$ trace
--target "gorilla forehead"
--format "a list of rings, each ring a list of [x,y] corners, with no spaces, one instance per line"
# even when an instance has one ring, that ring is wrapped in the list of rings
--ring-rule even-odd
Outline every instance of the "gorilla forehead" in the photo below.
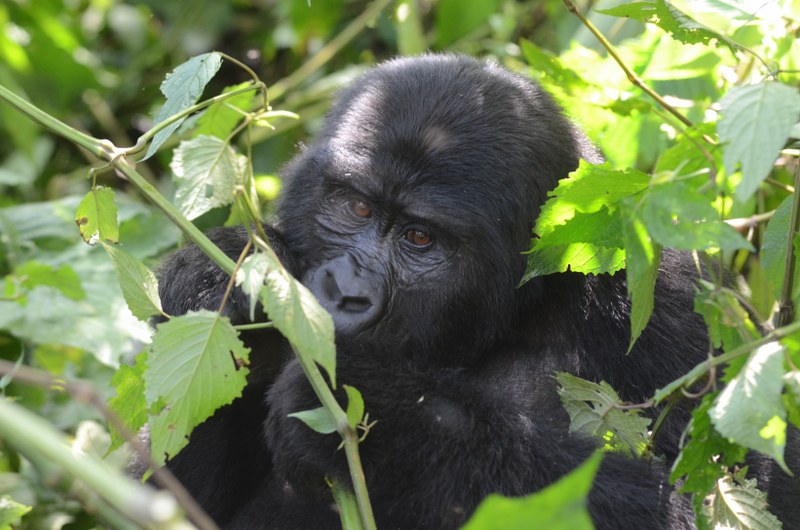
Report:
[[[555,137],[567,138],[560,123],[553,131],[541,106],[553,107],[534,84],[498,67],[462,57],[440,55],[390,61],[373,70],[341,94],[315,144],[317,158],[338,181],[347,181],[379,197],[391,197],[400,202],[413,202],[422,197],[432,209],[467,210],[473,219],[526,216],[538,186],[533,176],[547,182],[547,175],[537,176],[536,166],[543,165]],[[508,197],[519,198],[519,205],[508,204]],[[494,198],[502,193],[505,200],[496,204]]]

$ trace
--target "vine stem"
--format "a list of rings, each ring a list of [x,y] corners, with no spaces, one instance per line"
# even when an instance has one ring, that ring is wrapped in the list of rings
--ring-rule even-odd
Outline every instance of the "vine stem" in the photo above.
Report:
[[[233,97],[246,90],[252,90],[259,85],[253,85],[206,100],[161,122],[139,138],[136,145],[130,148],[118,148],[111,141],[96,139],[71,127],[0,85],[0,100],[7,102],[19,111],[52,132],[86,149],[118,171],[145,197],[160,210],[194,243],[217,265],[229,275],[235,272],[235,263],[192,223],[188,220],[139,173],[127,156],[142,150],[147,141],[155,135],[157,131],[171,123],[207,106],[214,102]],[[346,413],[338,403],[315,362],[307,355],[298,353],[297,357],[309,381],[322,404],[333,417],[344,442],[348,462],[351,472],[355,497],[365,530],[375,530],[376,526],[358,454],[358,436],[347,420]],[[0,420],[0,432],[7,434],[7,429],[14,430],[14,423],[8,424]],[[262,240],[260,246],[278,261],[274,251]],[[383,8],[389,0],[376,0],[372,7],[378,6]],[[345,502],[350,497],[343,494]]]
[[[665,101],[663,97],[651,88],[634,72],[627,66],[615,50],[613,46],[597,27],[577,9],[571,0],[563,0],[569,12],[579,18],[582,23],[595,37],[620,67],[623,71],[630,82],[641,89],[657,102],[658,104],[688,127],[694,127],[693,122],[680,113],[671,105]]]
[[[782,327],[792,322],[794,315],[794,304],[792,298],[794,274],[796,266],[796,255],[794,245],[794,239],[800,229],[800,162],[795,170],[793,201],[789,229],[787,234],[785,266],[781,297],[779,304],[779,310],[777,318],[777,327]]]

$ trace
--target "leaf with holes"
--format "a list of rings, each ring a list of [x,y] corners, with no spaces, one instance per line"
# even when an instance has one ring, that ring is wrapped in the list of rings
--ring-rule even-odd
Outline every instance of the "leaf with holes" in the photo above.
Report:
[[[81,201],[77,209],[75,221],[85,242],[91,245],[95,245],[101,240],[115,243],[119,241],[119,231],[117,207],[114,202],[114,191],[109,188],[97,187],[89,191]]]

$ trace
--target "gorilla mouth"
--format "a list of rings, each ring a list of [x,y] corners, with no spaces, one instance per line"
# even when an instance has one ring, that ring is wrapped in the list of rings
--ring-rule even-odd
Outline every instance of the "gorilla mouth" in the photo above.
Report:
[[[366,311],[372,307],[372,304],[369,298],[363,297],[343,296],[337,307],[341,311],[358,313]]]

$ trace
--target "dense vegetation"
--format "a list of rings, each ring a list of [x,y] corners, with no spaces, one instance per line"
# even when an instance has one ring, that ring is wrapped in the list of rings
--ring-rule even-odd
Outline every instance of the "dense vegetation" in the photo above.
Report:
[[[316,127],[335,90],[374,62],[395,55],[443,49],[492,58],[539,81],[589,134],[609,160],[602,166],[584,165],[557,188],[538,221],[528,269],[531,276],[568,270],[596,274],[627,270],[634,339],[648,322],[661,249],[674,248],[695,252],[699,263],[727,265],[738,275],[736,291],[715,277],[699,287],[695,306],[708,322],[713,348],[727,351],[657,393],[649,402],[621,407],[612,389],[559,375],[573,427],[607,439],[607,449],[650,456],[647,442],[653,430],[635,411],[696,393],[694,418],[672,475],[694,499],[700,527],[778,528],[754,482],[743,478],[740,467],[746,449],[758,450],[782,464],[788,429],[800,425],[800,330],[794,307],[800,293],[795,256],[797,251],[799,151],[800,3],[652,1],[572,6],[570,2],[455,0],[265,2],[252,0],[223,3],[48,0],[0,4],[0,137],[0,373],[0,462],[0,528],[178,527],[184,525],[170,495],[157,496],[121,475],[129,456],[120,446],[128,435],[149,421],[156,455],[178,451],[192,428],[242,389],[247,355],[234,328],[212,311],[171,319],[152,339],[147,320],[161,311],[150,267],[182,240],[181,229],[263,300],[275,325],[291,339],[312,378],[335,367],[329,320],[275,262],[266,247],[258,259],[235,264],[204,243],[199,229],[267,218],[280,186],[279,168]],[[526,500],[489,499],[468,528],[498,528],[497,513],[548,528],[583,528],[590,524],[578,506],[590,486],[596,458],[560,483]],[[302,417],[321,432],[340,429],[350,452],[368,421],[356,389],[349,389],[350,405],[345,412],[332,402]],[[228,382],[201,391],[203,380],[214,386],[217,358],[233,355]],[[193,362],[194,384],[172,377],[170,363],[177,359]],[[184,339],[193,334],[209,347],[191,348]],[[16,95],[46,112],[39,114]]]

